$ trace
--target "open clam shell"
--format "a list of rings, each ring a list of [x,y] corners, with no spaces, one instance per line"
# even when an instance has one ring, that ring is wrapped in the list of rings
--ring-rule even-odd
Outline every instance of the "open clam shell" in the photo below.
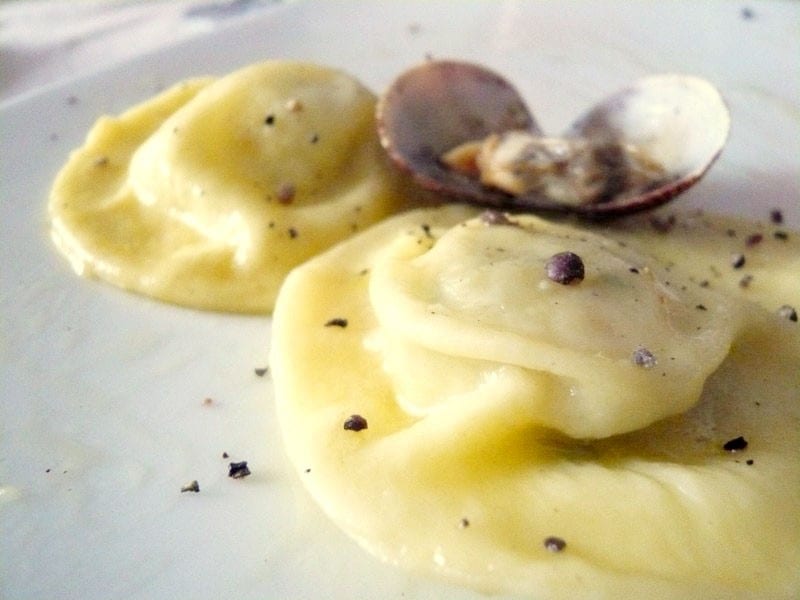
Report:
[[[378,131],[383,145],[395,163],[410,173],[421,186],[471,202],[501,207],[508,205],[508,194],[484,186],[477,180],[447,166],[439,159],[444,153],[464,143],[484,138],[493,133],[519,129],[540,132],[524,101],[512,85],[500,76],[478,65],[453,61],[429,61],[402,73],[379,99],[377,110]]]
[[[382,143],[396,163],[413,174],[420,185],[464,201],[513,210],[545,210],[571,212],[588,216],[614,216],[653,208],[677,196],[698,181],[718,157],[727,140],[730,124],[729,110],[715,86],[698,77],[676,74],[657,75],[643,78],[588,110],[561,138],[546,138],[513,86],[494,73],[478,65],[452,61],[429,61],[402,74],[383,95],[378,106],[378,128]],[[490,159],[516,152],[515,160],[495,161],[485,169],[501,171],[499,178],[455,168],[442,159],[456,147],[472,148],[482,140],[491,140]],[[537,181],[540,166],[531,169],[524,155],[536,155],[541,163],[541,148],[545,146],[548,163],[545,177]],[[505,145],[502,153],[497,148],[513,138],[514,142]],[[512,180],[508,187],[494,181]],[[515,138],[529,139],[527,147]],[[517,176],[525,170],[524,182]]]

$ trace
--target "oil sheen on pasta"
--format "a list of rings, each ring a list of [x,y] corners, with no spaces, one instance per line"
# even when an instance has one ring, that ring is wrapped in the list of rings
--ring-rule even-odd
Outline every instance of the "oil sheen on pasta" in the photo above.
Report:
[[[299,267],[287,279],[275,308],[271,364],[279,412],[289,454],[313,497],[342,528],[382,559],[490,592],[517,593],[534,598],[795,598],[800,591],[800,331],[788,306],[800,300],[800,245],[797,234],[778,227],[698,214],[629,219],[610,226],[578,227],[527,216],[475,217],[472,210],[454,206],[438,210],[412,212],[388,220]],[[581,256],[586,269],[583,280],[566,286],[549,279],[544,266],[551,255],[566,250]]]

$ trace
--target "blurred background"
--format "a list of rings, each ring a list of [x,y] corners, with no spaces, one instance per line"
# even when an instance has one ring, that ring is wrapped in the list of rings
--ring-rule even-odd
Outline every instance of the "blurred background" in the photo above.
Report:
[[[38,89],[43,86],[69,79],[113,65],[140,54],[252,17],[254,13],[269,10],[282,0],[156,0],[144,2],[135,0],[0,0],[0,102]]]

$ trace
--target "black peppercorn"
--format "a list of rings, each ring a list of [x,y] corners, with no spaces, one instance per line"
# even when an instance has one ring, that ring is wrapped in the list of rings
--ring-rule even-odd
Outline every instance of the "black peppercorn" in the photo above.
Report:
[[[568,251],[555,254],[546,262],[546,269],[547,277],[551,280],[564,285],[578,283],[584,279],[585,272],[583,260],[576,254]]]

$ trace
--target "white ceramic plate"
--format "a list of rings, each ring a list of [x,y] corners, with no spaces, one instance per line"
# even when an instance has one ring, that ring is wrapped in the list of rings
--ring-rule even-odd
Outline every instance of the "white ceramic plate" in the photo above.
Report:
[[[345,68],[379,91],[400,71],[428,55],[484,62],[517,83],[545,129],[558,133],[590,103],[642,75],[670,71],[692,73],[714,81],[730,104],[733,126],[728,146],[705,180],[677,202],[766,219],[771,208],[781,208],[791,228],[800,222],[800,3],[756,3],[723,2],[687,3],[556,2],[418,3],[302,3],[283,7],[220,33],[141,58],[122,67],[9,102],[0,108],[1,351],[0,382],[0,593],[3,598],[145,598],[462,599],[478,597],[471,592],[399,572],[362,552],[319,513],[287,468],[273,412],[270,377],[258,377],[253,369],[266,366],[270,340],[270,319],[208,314],[164,305],[75,277],[48,241],[45,210],[48,187],[56,171],[99,114],[118,112],[182,77],[222,72],[270,57],[301,58]],[[247,459],[253,475],[240,481],[227,478],[227,463]],[[197,478],[201,493],[180,493],[182,484]]]

